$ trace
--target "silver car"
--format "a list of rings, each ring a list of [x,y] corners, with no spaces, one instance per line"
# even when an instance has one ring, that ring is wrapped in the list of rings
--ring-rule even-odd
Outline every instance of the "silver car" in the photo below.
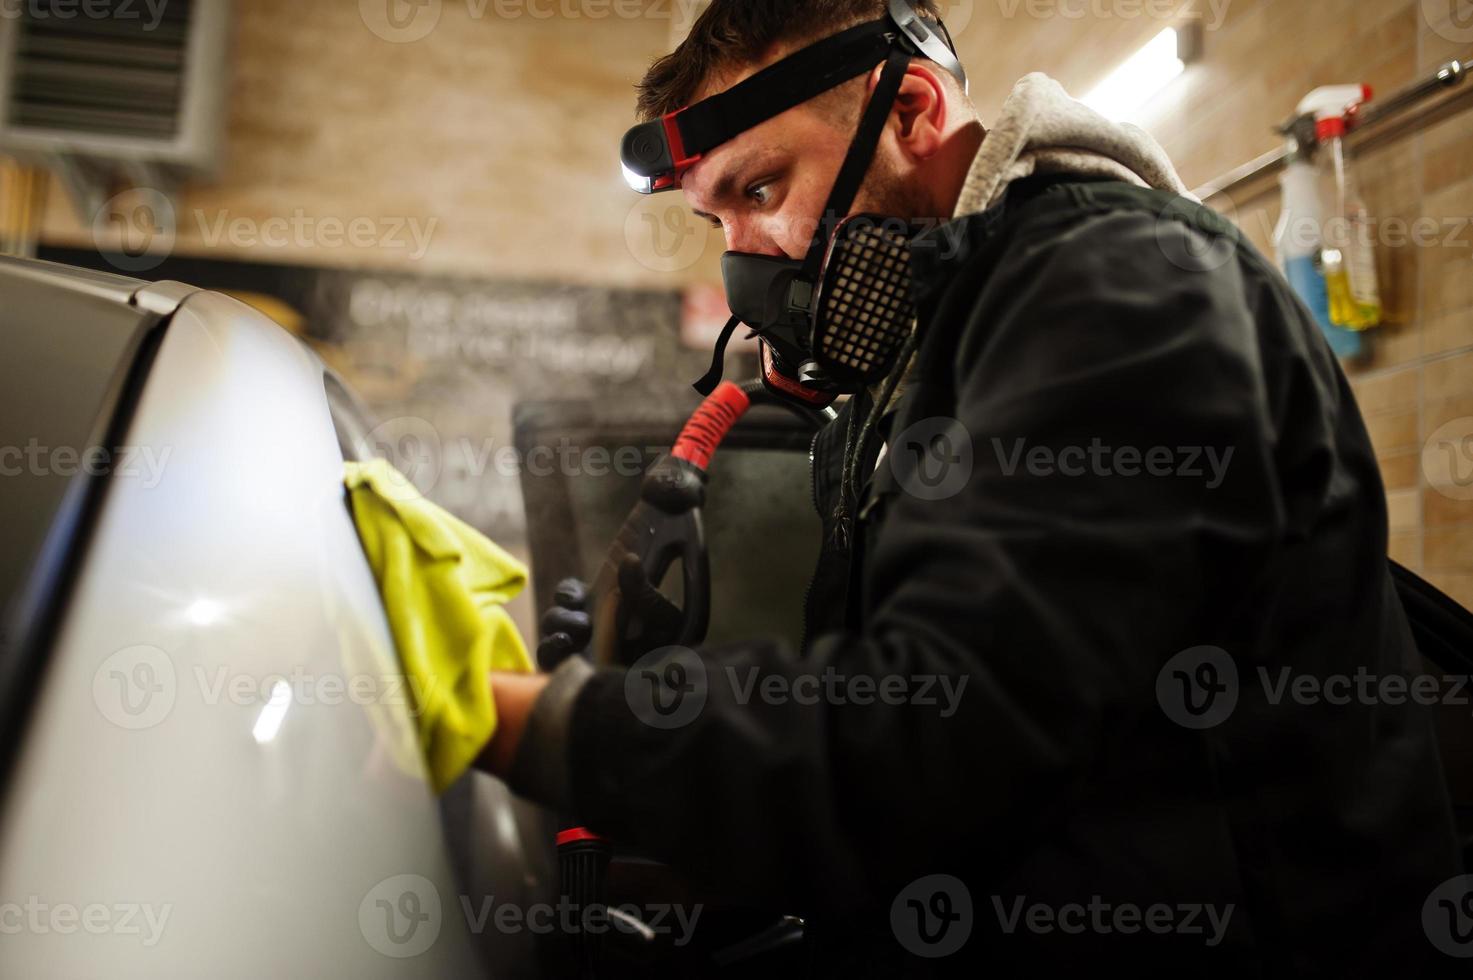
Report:
[[[343,462],[364,452],[368,422],[347,390],[302,343],[252,309],[217,293],[20,260],[0,259],[0,784],[0,977],[497,977],[538,975],[540,936],[497,919],[497,907],[555,901],[554,829],[547,815],[513,799],[491,778],[472,773],[437,801],[415,748],[412,711],[381,602],[344,499]]]

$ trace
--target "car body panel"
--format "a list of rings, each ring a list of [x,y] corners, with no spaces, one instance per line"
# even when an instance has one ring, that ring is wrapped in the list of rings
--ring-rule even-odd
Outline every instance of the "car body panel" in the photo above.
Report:
[[[298,341],[249,308],[216,293],[181,295],[124,440],[138,455],[111,474],[84,561],[68,598],[0,821],[0,975],[32,978],[212,976],[475,977],[482,972],[460,906],[440,822],[414,743],[413,721],[387,622],[345,502],[338,437],[326,406],[322,366]],[[126,287],[87,279],[83,286],[128,294]]]

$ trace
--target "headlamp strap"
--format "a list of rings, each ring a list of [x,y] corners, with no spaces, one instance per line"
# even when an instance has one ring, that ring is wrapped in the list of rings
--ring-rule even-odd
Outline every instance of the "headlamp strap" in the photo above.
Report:
[[[812,281],[817,279],[827,250],[830,237],[828,223],[840,221],[847,215],[856,198],[871,165],[884,129],[912,57],[903,47],[897,46],[890,53],[879,81],[865,111],[830,193],[802,269],[802,278]]]
[[[898,30],[888,19],[862,24],[822,40],[766,68],[728,90],[704,100],[673,116],[687,156],[702,155],[769,119],[865,73],[883,60]]]

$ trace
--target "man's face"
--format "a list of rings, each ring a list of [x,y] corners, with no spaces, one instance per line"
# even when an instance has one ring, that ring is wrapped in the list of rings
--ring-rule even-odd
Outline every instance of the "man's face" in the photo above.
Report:
[[[745,132],[710,153],[686,173],[680,187],[695,213],[723,230],[729,251],[802,259],[808,251],[822,211],[847,152],[858,122],[845,126],[836,113],[822,110],[812,101],[785,112]],[[913,182],[907,181],[896,160],[896,151],[888,132],[877,150],[873,165],[851,213],[872,212],[909,218],[920,214]],[[849,86],[833,96],[864,100],[863,87]],[[750,70],[700,94],[703,99],[740,81]]]

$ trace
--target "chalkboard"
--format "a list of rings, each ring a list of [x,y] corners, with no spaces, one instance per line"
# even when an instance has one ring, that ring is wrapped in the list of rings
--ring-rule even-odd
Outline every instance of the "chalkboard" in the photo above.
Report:
[[[692,399],[687,384],[706,370],[707,353],[680,347],[681,294],[675,291],[628,290],[578,285],[334,269],[170,256],[148,272],[150,276],[228,292],[256,305],[308,341],[362,399],[379,424],[373,439],[380,451],[403,469],[427,496],[504,545],[519,549],[527,537],[520,483],[521,465],[512,436],[511,418],[518,402],[563,397],[606,399],[611,404],[683,405]],[[119,271],[105,256],[90,250],[43,248],[41,258],[108,271]],[[579,447],[559,446],[560,460],[576,459]]]

